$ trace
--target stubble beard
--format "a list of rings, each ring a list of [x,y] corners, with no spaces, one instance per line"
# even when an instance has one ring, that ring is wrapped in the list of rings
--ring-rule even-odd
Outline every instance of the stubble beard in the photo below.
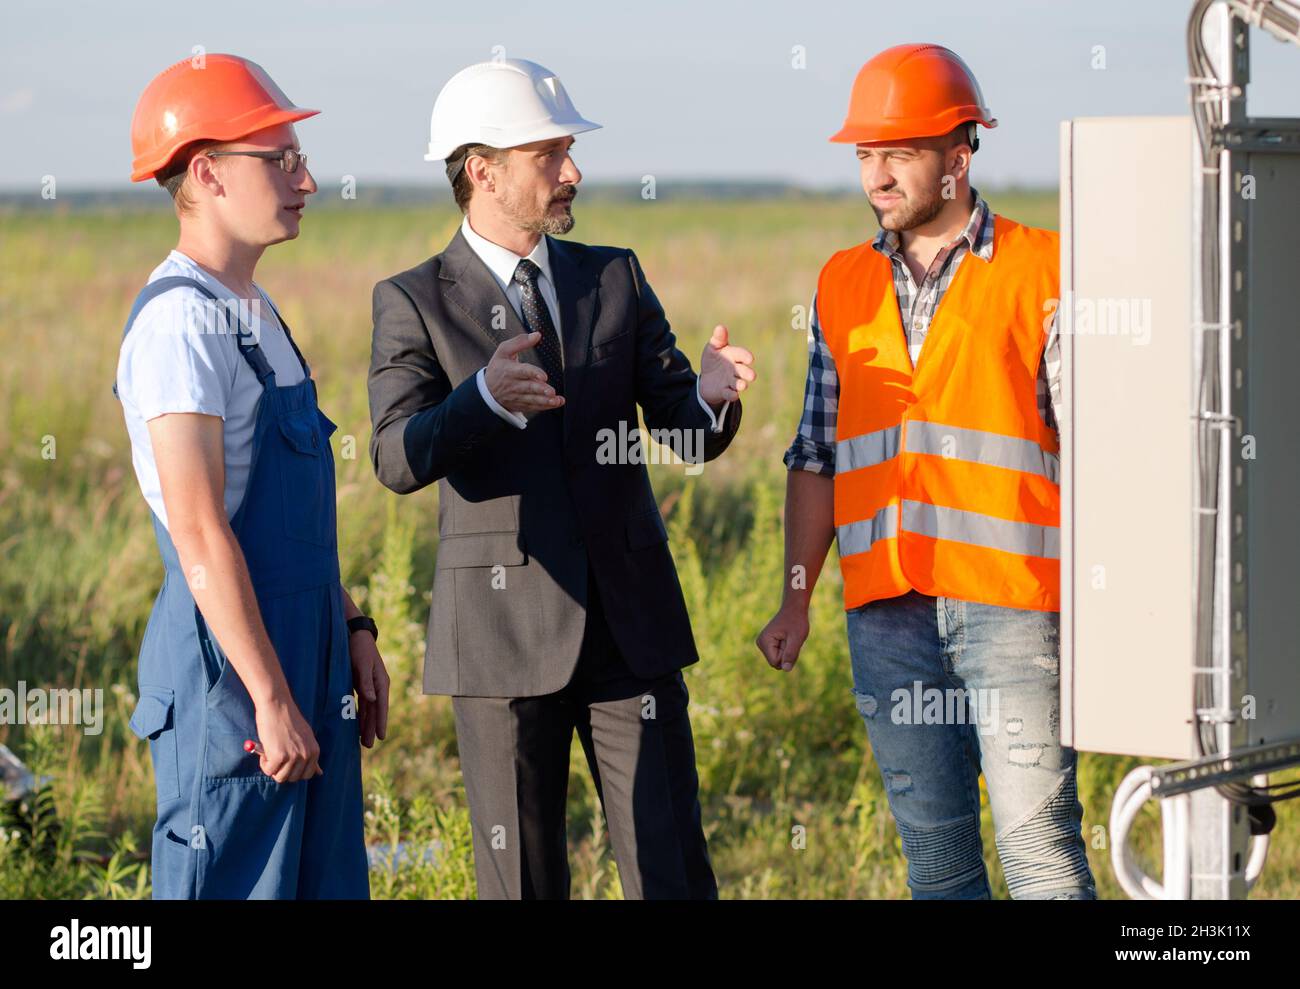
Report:
[[[932,196],[919,201],[906,197],[903,202],[886,213],[869,200],[872,209],[882,229],[898,232],[910,230],[930,222],[943,210],[945,201],[941,194],[937,192]]]

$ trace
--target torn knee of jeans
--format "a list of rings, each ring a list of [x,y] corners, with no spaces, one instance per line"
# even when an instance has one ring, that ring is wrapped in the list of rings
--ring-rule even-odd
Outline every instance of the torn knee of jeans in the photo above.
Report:
[[[1017,718],[1011,718],[1006,721],[1005,725],[1005,729],[1008,735],[1018,735],[1022,733],[1024,728],[1024,724],[1023,719]]]
[[[881,768],[885,780],[888,793],[896,795],[908,793],[912,790],[913,783],[911,774],[906,772]]]
[[[873,694],[861,692],[855,690],[854,693],[856,706],[860,714],[865,718],[871,718],[876,714],[878,707],[877,701]]]
[[[1010,765],[1025,768],[1033,767],[1039,765],[1044,751],[1046,747],[1046,743],[1012,743],[1009,748],[1008,761]]]

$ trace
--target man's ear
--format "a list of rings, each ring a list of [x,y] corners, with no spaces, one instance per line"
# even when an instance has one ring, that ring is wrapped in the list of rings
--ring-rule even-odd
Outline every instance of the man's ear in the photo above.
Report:
[[[466,159],[464,170],[474,187],[490,193],[495,191],[495,178],[492,173],[491,167],[492,163],[485,157],[478,155],[471,155]]]
[[[189,175],[187,180],[197,188],[205,189],[212,196],[223,196],[224,188],[221,178],[217,173],[216,160],[201,152],[194,155],[188,166]]]
[[[947,154],[948,162],[947,174],[959,180],[968,174],[970,166],[972,153],[970,146],[963,141],[950,149]]]

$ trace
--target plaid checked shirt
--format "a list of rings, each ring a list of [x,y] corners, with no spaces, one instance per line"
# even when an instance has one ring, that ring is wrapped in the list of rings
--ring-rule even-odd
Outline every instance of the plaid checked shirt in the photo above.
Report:
[[[972,187],[975,203],[967,225],[953,242],[937,254],[920,284],[916,284],[903,257],[899,233],[882,229],[873,240],[871,247],[891,260],[895,293],[913,367],[918,357],[931,320],[964,257],[971,252],[984,262],[992,261],[994,213]],[[803,411],[794,441],[783,457],[788,470],[803,469],[832,477],[835,472],[836,420],[839,384],[833,358],[820,330],[815,293],[810,311],[808,375],[806,381]],[[1037,382],[1038,411],[1048,426],[1058,431],[1060,392],[1060,350],[1055,315],[1040,364]]]

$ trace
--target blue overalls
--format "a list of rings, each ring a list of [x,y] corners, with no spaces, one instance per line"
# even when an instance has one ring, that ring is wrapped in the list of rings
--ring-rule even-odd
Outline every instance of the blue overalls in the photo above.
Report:
[[[146,628],[139,661],[139,701],[129,725],[140,738],[149,738],[158,794],[152,848],[154,899],[369,898],[368,864],[364,844],[359,732],[337,554],[334,461],[328,438],[337,428],[319,409],[308,365],[289,336],[306,376],[300,384],[280,388],[266,356],[232,315],[240,351],[264,387],[257,409],[248,486],[231,524],[246,561],[262,619],[295,701],[319,742],[322,776],[281,785],[260,771],[258,755],[245,752],[244,740],[257,738],[254,707],[244,684],[207,628],[192,595],[170,535],[155,514],[154,526],[166,574]],[[146,301],[184,284],[217,301],[202,283],[178,276],[154,280],[138,296],[124,330],[125,337]]]

